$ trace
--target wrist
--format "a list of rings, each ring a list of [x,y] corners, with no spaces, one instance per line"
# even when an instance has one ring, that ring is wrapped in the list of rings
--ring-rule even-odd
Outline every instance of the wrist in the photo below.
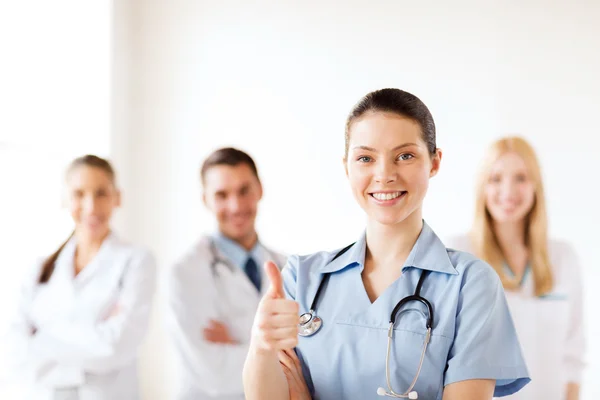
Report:
[[[251,340],[249,348],[249,352],[253,355],[257,357],[264,358],[268,358],[273,357],[277,358],[277,350],[274,350],[261,345],[261,344],[254,340]]]

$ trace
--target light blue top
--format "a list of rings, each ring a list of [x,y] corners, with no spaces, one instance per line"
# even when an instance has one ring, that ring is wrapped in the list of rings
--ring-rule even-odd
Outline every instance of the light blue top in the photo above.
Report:
[[[365,258],[366,240],[365,234],[345,253],[330,263],[338,251],[317,253],[306,256],[291,256],[283,272],[286,296],[299,302],[301,313],[308,311],[324,274],[331,273],[328,285],[323,288],[315,312],[323,321],[323,326],[314,336],[300,337],[297,351],[307,383],[315,399],[383,399],[376,393],[378,386],[387,389],[385,366],[388,327],[392,310],[401,299],[414,293],[422,270],[432,271],[425,280],[420,294],[433,305],[434,315],[432,335],[415,389],[422,400],[442,399],[444,385],[471,379],[496,379],[495,396],[500,397],[515,393],[527,384],[530,380],[499,278],[491,267],[468,253],[448,249],[425,222],[420,235],[402,269],[402,275],[386,289],[374,303],[370,302],[361,278]],[[418,302],[410,302],[397,315],[390,358],[391,384],[396,392],[404,393],[416,374],[425,336],[426,307]]]

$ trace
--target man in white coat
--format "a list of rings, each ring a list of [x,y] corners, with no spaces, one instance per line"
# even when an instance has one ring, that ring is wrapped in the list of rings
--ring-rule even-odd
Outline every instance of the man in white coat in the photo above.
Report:
[[[268,288],[268,281],[263,275],[262,265],[270,259],[280,266],[285,264],[285,257],[266,248],[259,239],[255,226],[258,205],[262,197],[262,187],[255,163],[249,155],[242,151],[232,148],[222,148],[212,153],[204,162],[201,169],[204,205],[214,214],[218,227],[216,232],[203,236],[185,255],[181,260],[168,270],[164,280],[167,305],[166,319],[168,335],[173,346],[177,364],[177,386],[175,399],[180,400],[217,399],[244,400],[242,373],[248,348],[254,316],[262,295]]]

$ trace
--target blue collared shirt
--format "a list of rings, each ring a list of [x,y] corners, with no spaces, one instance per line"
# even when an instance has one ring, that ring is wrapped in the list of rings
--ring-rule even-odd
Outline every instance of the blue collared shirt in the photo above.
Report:
[[[361,275],[364,265],[366,246],[365,234],[344,254],[332,261],[337,252],[321,252],[306,256],[291,256],[283,272],[285,294],[299,303],[301,312],[308,311],[324,274],[330,274],[329,282],[322,291],[315,312],[323,321],[323,326],[314,336],[300,337],[297,351],[307,383],[315,399],[380,399],[376,392],[379,386],[387,390],[385,362],[390,314],[400,299],[413,294],[422,271],[430,270],[420,293],[433,305],[434,316],[431,340],[427,348],[424,363],[415,387],[420,399],[442,399],[444,386],[459,381],[474,379],[496,379],[495,396],[504,396],[517,392],[530,381],[500,280],[492,267],[467,253],[447,249],[425,222],[423,228],[402,269],[402,276],[394,282],[372,304],[365,290]],[[412,301],[397,313],[390,356],[390,376],[392,388],[397,392],[405,393],[416,374],[426,332],[425,325],[427,310],[423,303]]]
[[[262,266],[269,258],[268,256],[269,252],[258,240],[250,251],[246,250],[236,242],[222,234],[220,231],[212,235],[216,246],[220,253],[227,257],[230,262],[235,266],[245,271],[245,264],[251,256],[260,268],[262,274]]]

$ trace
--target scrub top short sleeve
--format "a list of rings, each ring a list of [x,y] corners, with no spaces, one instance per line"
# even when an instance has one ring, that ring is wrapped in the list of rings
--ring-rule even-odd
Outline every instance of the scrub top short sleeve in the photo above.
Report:
[[[477,260],[464,271],[462,288],[459,295],[454,340],[450,349],[444,381],[444,385],[471,379],[496,379],[496,386],[494,396],[499,397],[514,393],[526,385],[529,381],[527,370],[523,362],[520,347],[501,283],[496,273],[481,261]]]

